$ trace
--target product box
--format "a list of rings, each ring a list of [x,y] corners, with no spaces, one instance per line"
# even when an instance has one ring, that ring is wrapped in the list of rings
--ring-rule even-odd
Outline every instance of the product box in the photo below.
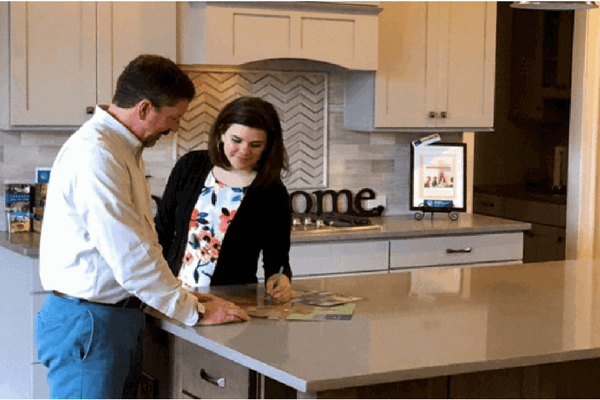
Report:
[[[32,213],[33,213],[32,225],[32,229],[34,232],[41,233],[41,228],[44,212],[45,207],[48,184],[44,183],[42,184],[36,184],[34,189]]]
[[[7,228],[9,233],[26,232],[31,231],[33,215],[32,210],[32,195],[34,191],[34,185],[30,184],[10,183],[5,183],[5,206],[7,221]]]

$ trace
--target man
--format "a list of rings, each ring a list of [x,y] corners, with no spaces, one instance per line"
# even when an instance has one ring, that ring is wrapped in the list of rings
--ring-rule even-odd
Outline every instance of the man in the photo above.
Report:
[[[40,276],[45,290],[52,291],[39,312],[36,322],[36,339],[40,361],[49,368],[48,379],[52,398],[108,398],[135,397],[140,370],[140,341],[143,325],[142,302],[187,325],[249,320],[244,311],[216,297],[196,295],[183,289],[179,280],[172,274],[162,253],[154,226],[150,193],[146,182],[142,148],[151,146],[163,135],[179,129],[179,122],[196,92],[193,83],[173,62],[160,56],[143,55],[130,62],[118,79],[114,97],[111,106],[97,106],[93,117],[68,139],[60,151],[53,166],[48,191],[40,244]]]

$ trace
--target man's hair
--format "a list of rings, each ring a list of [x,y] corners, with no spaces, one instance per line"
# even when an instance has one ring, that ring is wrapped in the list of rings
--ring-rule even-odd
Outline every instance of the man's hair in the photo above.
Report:
[[[112,103],[121,108],[130,108],[147,98],[157,110],[165,106],[174,106],[181,100],[191,101],[195,95],[195,87],[191,80],[175,63],[167,58],[156,55],[145,54],[139,56],[130,62],[118,78],[115,92]]]
[[[268,185],[274,181],[281,178],[281,170],[288,170],[288,159],[286,150],[284,146],[282,130],[280,120],[276,110],[271,103],[256,97],[241,97],[227,104],[221,111],[214,122],[209,134],[208,147],[209,155],[213,164],[228,170],[231,166],[224,152],[221,138],[233,123],[265,131],[267,138],[267,143],[255,169],[258,173],[251,187],[259,187]]]

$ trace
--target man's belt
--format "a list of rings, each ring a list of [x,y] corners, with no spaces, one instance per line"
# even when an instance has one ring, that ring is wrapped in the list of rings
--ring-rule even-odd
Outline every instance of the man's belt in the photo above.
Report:
[[[114,307],[118,308],[137,309],[141,309],[144,303],[138,298],[134,296],[129,297],[118,302],[114,304],[94,302],[89,300],[71,296],[65,294],[57,291],[53,291],[52,294],[58,297],[71,300],[78,301],[85,303]]]

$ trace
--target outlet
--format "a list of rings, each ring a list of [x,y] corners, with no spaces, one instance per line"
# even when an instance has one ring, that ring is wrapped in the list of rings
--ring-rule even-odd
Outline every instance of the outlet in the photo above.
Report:
[[[382,206],[386,207],[386,196],[380,195],[376,195],[378,196],[374,199],[369,200],[365,201],[365,209],[371,210],[381,205]]]

